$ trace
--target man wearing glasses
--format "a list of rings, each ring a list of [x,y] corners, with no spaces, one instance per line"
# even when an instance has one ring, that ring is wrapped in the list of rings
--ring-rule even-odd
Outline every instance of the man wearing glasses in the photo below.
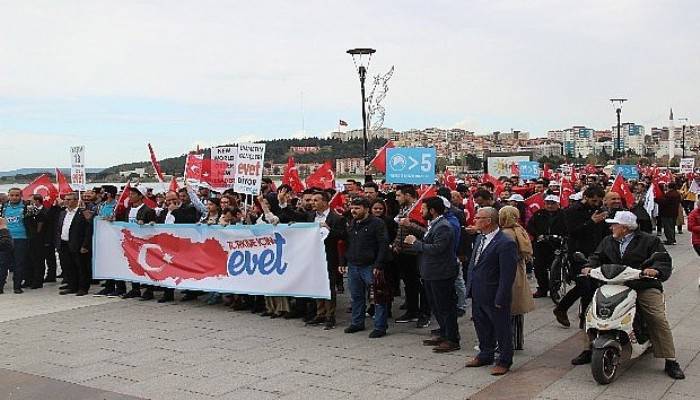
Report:
[[[70,193],[65,195],[66,208],[60,212],[57,227],[57,246],[62,269],[67,283],[59,293],[61,295],[74,294],[78,296],[86,295],[90,286],[90,266],[81,255],[89,253],[90,227],[80,208],[77,193]]]

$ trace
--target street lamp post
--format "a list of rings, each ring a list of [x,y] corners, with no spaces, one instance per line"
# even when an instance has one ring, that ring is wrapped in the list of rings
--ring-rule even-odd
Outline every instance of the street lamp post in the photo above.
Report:
[[[681,145],[682,151],[682,156],[684,159],[686,155],[685,150],[685,133],[686,125],[688,121],[688,118],[678,118],[679,121],[684,121],[683,125],[682,126],[682,141]]]
[[[617,139],[616,143],[614,147],[613,155],[616,159],[616,163],[619,165],[620,164],[621,142],[621,108],[622,104],[628,99],[620,98],[611,98],[610,101],[616,109],[617,119]]]
[[[352,57],[360,79],[361,88],[362,106],[363,151],[366,172],[369,166],[368,147],[367,124],[368,126],[366,105],[365,86],[365,82],[367,71],[371,57],[377,50],[370,48],[355,48],[355,49],[346,50]],[[365,172],[365,181],[368,182],[372,180],[371,175]],[[364,56],[367,56],[366,65],[364,63]]]

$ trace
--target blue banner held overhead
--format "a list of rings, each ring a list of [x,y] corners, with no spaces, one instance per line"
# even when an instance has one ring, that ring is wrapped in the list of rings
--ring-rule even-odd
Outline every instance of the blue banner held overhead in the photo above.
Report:
[[[518,164],[520,176],[520,179],[524,181],[532,179],[536,179],[540,177],[540,167],[538,161],[519,161]]]
[[[398,183],[409,184],[431,184],[435,182],[436,148],[405,148],[397,147],[387,149],[386,162],[386,182],[392,184]]]
[[[639,178],[639,174],[638,169],[636,165],[616,165],[614,169],[615,175],[621,174],[625,180],[635,180]]]

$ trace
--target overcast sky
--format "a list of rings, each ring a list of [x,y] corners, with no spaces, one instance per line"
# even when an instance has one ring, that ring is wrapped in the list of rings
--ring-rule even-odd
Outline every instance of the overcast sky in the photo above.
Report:
[[[582,124],[599,129],[611,127],[615,116],[609,97],[627,97],[622,118],[649,127],[665,124],[671,105],[677,118],[685,115],[694,123],[700,123],[698,96],[700,92],[700,4],[696,1],[462,1],[202,1],[68,1],[0,0],[0,170],[28,167],[69,166],[68,146],[84,143],[89,168],[147,159],[146,141],[151,141],[160,158],[178,155],[196,146],[256,139],[292,137],[302,135],[302,107],[305,131],[308,136],[324,135],[337,128],[338,118],[348,121],[351,129],[361,127],[359,82],[350,56],[344,52],[351,47],[376,47],[370,67],[371,76],[396,67],[384,105],[387,111],[385,126],[399,130],[430,127],[462,127],[482,133],[520,129],[541,137],[548,130]]]

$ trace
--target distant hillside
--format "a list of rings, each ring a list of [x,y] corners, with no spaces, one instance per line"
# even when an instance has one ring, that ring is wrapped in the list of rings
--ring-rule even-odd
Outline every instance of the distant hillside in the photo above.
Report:
[[[321,162],[338,158],[363,157],[362,140],[356,139],[344,142],[337,139],[303,138],[301,139],[279,139],[256,142],[266,144],[265,163],[285,163],[290,154],[289,148],[295,146],[303,147],[316,146],[322,148],[318,153],[308,154],[294,154],[295,161],[299,163],[306,163]],[[103,180],[116,175],[121,171],[128,171],[137,168],[147,168],[148,171],[152,171],[150,161],[116,165],[105,169],[95,175],[95,179]],[[159,161],[164,173],[170,175],[180,175],[183,171],[186,155],[163,159]],[[368,142],[368,152],[372,155],[385,143],[385,139],[373,139]],[[210,157],[210,149],[204,149],[205,157]]]
[[[36,174],[47,173],[54,174],[54,167],[50,168],[23,168],[7,171],[0,171],[0,177],[13,177],[17,175],[32,175]],[[97,173],[101,172],[104,168],[87,168],[85,173]],[[61,171],[65,174],[70,174],[70,168],[61,168]]]

